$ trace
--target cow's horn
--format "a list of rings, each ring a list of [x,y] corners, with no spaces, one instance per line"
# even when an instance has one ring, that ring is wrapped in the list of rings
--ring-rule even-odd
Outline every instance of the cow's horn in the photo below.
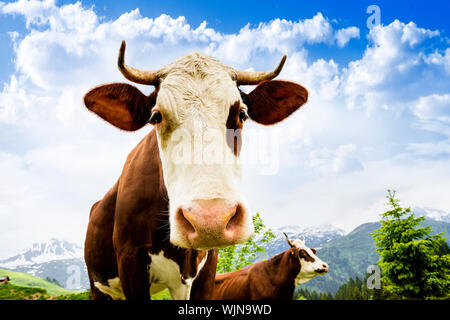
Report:
[[[288,243],[291,247],[295,247],[290,240],[285,232],[283,232],[286,238]]]
[[[272,71],[253,72],[236,70],[236,80],[238,85],[255,85],[265,80],[271,80],[277,76],[278,76],[282,69],[286,60],[286,55],[284,55],[281,60],[277,67]]]
[[[127,79],[136,83],[148,85],[153,85],[155,86],[159,84],[159,76],[158,71],[144,70],[137,69],[130,66],[125,65],[124,60],[125,51],[126,45],[125,41],[123,40],[119,51],[118,62],[118,67],[120,71]]]

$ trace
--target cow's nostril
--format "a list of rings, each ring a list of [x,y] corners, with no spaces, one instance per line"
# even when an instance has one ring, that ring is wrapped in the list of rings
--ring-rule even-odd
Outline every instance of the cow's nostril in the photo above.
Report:
[[[180,227],[188,233],[195,233],[196,231],[193,225],[186,217],[182,209],[180,207],[177,211],[176,216],[177,223],[178,223]]]
[[[329,267],[325,264],[324,263],[322,267],[325,269],[327,269]]]
[[[242,225],[244,216],[244,213],[242,208],[241,205],[238,204],[236,207],[234,214],[231,217],[226,226],[226,230],[228,231],[232,231],[241,225]]]

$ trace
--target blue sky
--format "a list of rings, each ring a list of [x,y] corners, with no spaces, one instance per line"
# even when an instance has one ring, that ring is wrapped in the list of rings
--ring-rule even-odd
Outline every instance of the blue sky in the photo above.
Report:
[[[318,46],[312,49],[314,57],[331,58],[340,62],[347,62],[358,57],[367,45],[366,35],[368,31],[366,27],[367,14],[366,10],[368,6],[375,4],[382,8],[382,23],[387,24],[396,19],[405,22],[413,21],[421,27],[440,30],[444,36],[449,37],[450,27],[450,21],[443,12],[450,11],[450,3],[446,1],[419,1],[415,0],[395,1],[374,1],[370,0],[356,1],[308,1],[304,0],[286,1],[178,1],[171,0],[165,1],[109,1],[82,1],[84,7],[94,7],[95,12],[106,20],[116,19],[125,12],[138,8],[143,16],[155,17],[165,13],[173,17],[185,16],[191,25],[196,26],[205,21],[216,30],[225,33],[232,33],[237,32],[246,24],[256,25],[262,22],[280,18],[294,21],[300,19],[313,17],[317,12],[321,12],[331,20],[335,19],[342,26],[357,26],[361,31],[360,41],[354,41],[343,50],[330,50],[330,46]],[[11,61],[14,57],[10,39],[6,32],[11,31],[17,31],[21,33],[25,31],[24,16],[4,15],[1,20],[0,49],[0,80],[4,80],[13,71],[14,66]],[[60,6],[74,1],[56,1]]]
[[[122,39],[127,40],[127,58],[131,64],[143,68],[158,68],[189,52],[201,50],[236,68],[262,70],[273,68],[284,53],[289,57],[280,78],[299,82],[310,91],[310,100],[304,108],[278,126],[267,128],[250,123],[247,130],[278,137],[274,145],[257,147],[278,150],[266,156],[275,171],[269,175],[260,173],[264,163],[245,167],[245,187],[253,210],[261,213],[266,224],[273,227],[291,224],[305,226],[331,224],[349,231],[362,222],[377,220],[382,211],[386,189],[397,189],[403,205],[430,207],[450,212],[450,34],[450,22],[443,13],[450,10],[448,1],[295,1],[283,2],[259,1],[195,2],[168,1],[160,2],[138,1],[22,1],[0,3],[0,170],[3,176],[0,182],[0,217],[6,224],[0,236],[0,243],[12,243],[7,249],[0,248],[0,257],[32,242],[58,237],[82,243],[90,205],[101,197],[117,179],[127,153],[150,129],[145,128],[135,133],[125,133],[105,124],[84,109],[81,98],[88,89],[104,82],[125,81],[116,68],[117,50]],[[367,28],[367,6],[377,4],[381,11],[381,25],[371,29]],[[139,86],[146,93],[151,89]]]

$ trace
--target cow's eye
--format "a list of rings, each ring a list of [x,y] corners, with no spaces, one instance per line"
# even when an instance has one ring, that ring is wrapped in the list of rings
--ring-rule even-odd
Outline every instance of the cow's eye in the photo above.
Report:
[[[148,122],[154,125],[160,123],[162,120],[162,116],[160,112],[161,111],[156,110],[154,111],[153,111]]]
[[[239,113],[239,119],[243,122],[249,118],[247,111],[245,109],[241,109]]]

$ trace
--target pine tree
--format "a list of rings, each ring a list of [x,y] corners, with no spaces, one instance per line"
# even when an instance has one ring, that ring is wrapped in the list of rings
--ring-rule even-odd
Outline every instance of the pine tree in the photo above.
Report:
[[[381,227],[372,234],[376,242],[377,251],[380,255],[379,265],[382,270],[382,281],[386,290],[390,293],[406,299],[424,299],[449,297],[450,283],[450,254],[441,254],[446,251],[445,240],[441,234],[429,235],[432,231],[430,226],[419,228],[419,224],[423,221],[424,217],[416,218],[409,208],[405,209],[400,206],[395,191],[388,190],[387,198],[390,209],[381,215]]]

